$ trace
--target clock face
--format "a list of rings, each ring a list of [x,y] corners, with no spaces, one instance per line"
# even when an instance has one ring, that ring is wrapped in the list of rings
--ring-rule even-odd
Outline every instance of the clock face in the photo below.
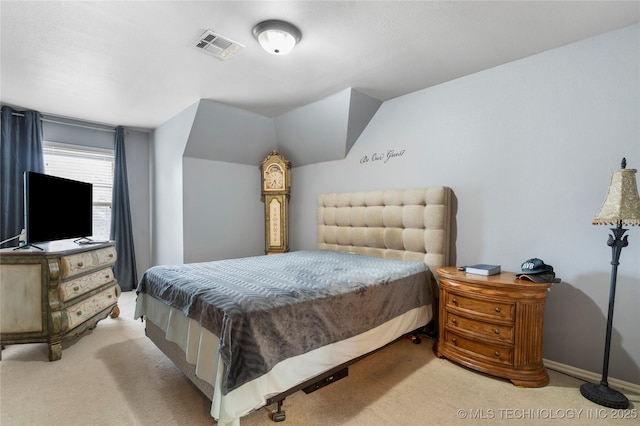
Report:
[[[265,172],[264,181],[265,189],[270,190],[281,190],[285,189],[285,183],[284,174],[282,170],[279,165],[275,164],[271,164],[266,168]]]

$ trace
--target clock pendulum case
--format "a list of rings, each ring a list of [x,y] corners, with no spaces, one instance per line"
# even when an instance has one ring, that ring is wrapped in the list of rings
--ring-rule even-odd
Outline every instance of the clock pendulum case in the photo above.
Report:
[[[265,254],[285,253],[289,251],[288,240],[288,206],[290,194],[290,171],[291,163],[276,151],[271,151],[261,163],[261,179],[262,183],[261,188],[262,197],[265,207]]]

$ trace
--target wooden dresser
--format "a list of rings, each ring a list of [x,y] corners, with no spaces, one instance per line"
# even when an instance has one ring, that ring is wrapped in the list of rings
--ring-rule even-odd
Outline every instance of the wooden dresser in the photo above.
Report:
[[[117,300],[120,294],[120,288],[114,277],[112,267],[117,257],[115,247],[112,242],[81,245],[66,240],[37,245],[43,249],[30,248],[17,250],[9,249],[0,249],[0,341],[2,345],[21,343],[46,342],[49,346],[49,361],[61,359],[63,338],[73,338],[92,328],[102,319],[110,315],[114,318],[119,315]]]
[[[443,357],[478,371],[508,379],[515,385],[527,387],[542,387],[549,383],[549,378],[542,361],[544,304],[550,283],[536,283],[517,279],[514,273],[506,272],[491,276],[474,275],[459,271],[454,266],[437,269],[440,280],[439,332],[438,339],[434,346],[436,356]]]

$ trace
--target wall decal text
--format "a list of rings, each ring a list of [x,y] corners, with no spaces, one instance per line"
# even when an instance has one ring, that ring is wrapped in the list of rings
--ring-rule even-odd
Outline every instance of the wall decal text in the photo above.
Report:
[[[360,160],[360,164],[363,164],[373,162],[380,162],[386,163],[394,158],[400,157],[404,155],[405,151],[404,149],[398,151],[390,149],[385,152],[387,153],[377,153],[375,152],[370,155],[372,156],[364,155]]]

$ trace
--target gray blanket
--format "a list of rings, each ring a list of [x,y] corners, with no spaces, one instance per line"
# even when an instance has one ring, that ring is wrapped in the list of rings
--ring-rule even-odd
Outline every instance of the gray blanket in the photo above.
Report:
[[[414,308],[432,303],[431,287],[428,283],[428,271],[425,263],[388,260],[342,252],[323,250],[311,250],[274,255],[170,266],[155,266],[146,271],[137,288],[137,293],[144,292],[180,310],[220,338],[219,352],[226,369],[221,388],[224,394],[264,374],[280,361],[362,333]]]

